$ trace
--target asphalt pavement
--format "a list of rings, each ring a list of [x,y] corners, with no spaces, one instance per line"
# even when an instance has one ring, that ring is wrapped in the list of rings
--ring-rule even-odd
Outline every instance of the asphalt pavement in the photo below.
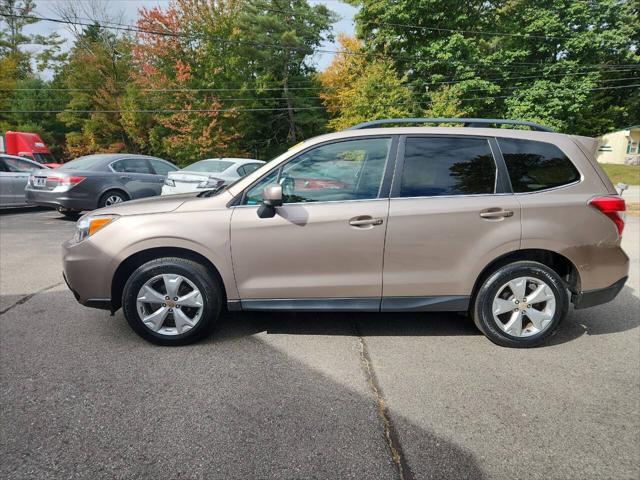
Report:
[[[189,479],[318,478],[394,479],[459,478],[549,479],[636,478],[640,477],[640,231],[638,217],[629,217],[622,245],[633,260],[630,281],[613,303],[571,313],[548,346],[529,350],[498,348],[478,333],[469,318],[451,314],[226,314],[210,339],[189,347],[163,348],[146,343],[130,330],[122,315],[78,306],[61,279],[60,244],[72,235],[74,224],[51,210],[24,210],[0,214],[0,351],[1,391],[0,477],[4,479],[113,478]]]

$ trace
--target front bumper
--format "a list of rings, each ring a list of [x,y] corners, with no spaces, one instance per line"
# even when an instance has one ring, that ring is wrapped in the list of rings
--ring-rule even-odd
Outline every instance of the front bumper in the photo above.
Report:
[[[614,299],[622,289],[628,277],[625,276],[608,287],[600,289],[585,291],[572,295],[572,301],[576,309],[582,309],[606,303]]]
[[[33,205],[57,208],[60,207],[72,210],[84,211],[85,210],[92,210],[96,207],[94,198],[77,198],[77,194],[73,193],[73,189],[65,192],[57,192],[49,190],[40,190],[28,188],[24,190],[27,203]]]
[[[111,259],[89,239],[79,243],[68,241],[62,245],[63,253],[63,277],[67,285],[78,302],[88,307],[105,309],[113,311],[111,297],[111,274],[108,268]]]

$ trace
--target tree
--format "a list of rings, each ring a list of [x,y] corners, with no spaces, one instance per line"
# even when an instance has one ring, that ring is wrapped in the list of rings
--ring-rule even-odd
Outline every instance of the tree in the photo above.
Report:
[[[29,34],[24,32],[24,28],[40,21],[33,17],[35,6],[35,0],[0,0],[0,58],[12,57],[16,63],[17,78],[27,78],[32,72],[32,59],[36,62],[39,71],[46,69],[63,59],[64,55],[60,55],[61,46],[64,42],[56,32],[49,35]],[[35,45],[40,46],[40,51],[36,55],[23,47]]]
[[[96,24],[86,28],[81,32],[69,54],[69,58],[55,79],[72,93],[66,98],[64,111],[57,116],[70,131],[67,135],[66,142],[67,151],[70,157],[99,152],[116,152],[130,149],[132,142],[125,132],[119,111],[122,107],[125,88],[131,80],[131,41],[125,37],[118,37]]]
[[[637,84],[640,77],[639,35],[640,27],[638,3],[631,0],[560,0],[542,3],[534,0],[465,1],[435,0],[363,0],[355,2],[362,6],[356,17],[358,34],[370,52],[388,54],[400,73],[408,76],[413,92],[442,111],[444,98],[459,104],[459,111],[467,115],[495,117],[514,116],[521,119],[537,119],[564,131],[593,135],[628,124],[640,108],[638,89],[625,86]]]
[[[328,68],[319,77],[325,89],[321,95],[327,109],[334,117],[329,122],[329,127],[338,130],[348,128],[358,123],[376,119],[415,116],[420,109],[414,99],[411,91],[405,84],[406,78],[399,78],[391,60],[375,57],[371,59],[367,58],[361,41],[343,35],[339,37],[340,53],[336,55]]]

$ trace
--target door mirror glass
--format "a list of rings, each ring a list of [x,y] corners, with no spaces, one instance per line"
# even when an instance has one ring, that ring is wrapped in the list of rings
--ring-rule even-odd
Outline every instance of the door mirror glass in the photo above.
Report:
[[[275,207],[281,206],[283,202],[283,189],[281,185],[275,184],[270,184],[263,189],[263,204],[270,206]]]

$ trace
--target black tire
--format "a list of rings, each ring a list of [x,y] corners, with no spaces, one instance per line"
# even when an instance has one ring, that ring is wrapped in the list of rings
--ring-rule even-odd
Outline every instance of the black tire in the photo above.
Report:
[[[223,295],[220,283],[205,267],[194,261],[176,257],[164,257],[147,262],[134,271],[127,281],[123,290],[122,299],[123,312],[128,323],[135,332],[147,341],[160,345],[169,346],[186,345],[197,341],[208,335],[219,317],[222,305]],[[190,281],[198,288],[202,297],[203,311],[199,321],[194,327],[184,333],[173,335],[165,335],[154,331],[144,324],[137,311],[137,295],[144,284],[155,276],[164,274],[178,274]],[[169,322],[171,317],[167,316]]]
[[[57,211],[68,219],[74,220],[78,219],[79,216],[81,212],[76,210],[73,210],[62,207],[57,207]]]
[[[117,190],[109,190],[103,194],[100,198],[98,202],[98,208],[102,208],[107,206],[107,202],[109,198],[115,197],[119,198],[121,203],[129,200],[128,196],[124,192]],[[113,203],[116,204],[118,203]]]
[[[490,340],[497,345],[515,348],[528,348],[538,346],[555,334],[560,324],[567,314],[569,305],[567,289],[563,281],[555,271],[543,264],[531,261],[519,261],[501,267],[484,280],[477,292],[471,313],[474,321],[479,330]],[[541,332],[524,337],[513,336],[508,334],[498,326],[493,314],[493,301],[501,288],[508,282],[519,277],[530,277],[541,280],[547,284],[555,297],[555,312],[551,320]],[[527,323],[526,313],[522,320]]]

